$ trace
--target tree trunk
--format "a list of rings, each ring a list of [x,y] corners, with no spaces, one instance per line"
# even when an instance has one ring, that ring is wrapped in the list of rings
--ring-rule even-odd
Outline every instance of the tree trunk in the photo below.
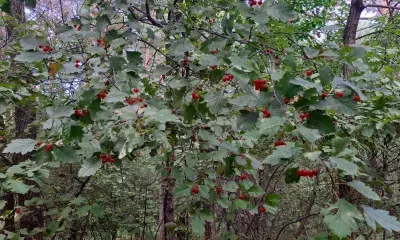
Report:
[[[347,21],[343,36],[343,41],[344,45],[355,44],[357,31],[358,26],[361,14],[364,9],[363,0],[352,0],[351,3],[350,9]]]
[[[168,234],[168,230],[165,226],[166,223],[173,223],[174,221],[174,201],[172,193],[174,188],[174,181],[175,180],[168,176],[167,177],[163,177],[161,180],[160,194],[159,215],[159,230],[157,240],[170,240],[174,239],[173,234]]]

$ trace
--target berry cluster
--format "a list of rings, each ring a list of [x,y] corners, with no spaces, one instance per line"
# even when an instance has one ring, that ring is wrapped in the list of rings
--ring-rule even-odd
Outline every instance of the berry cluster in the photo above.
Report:
[[[311,77],[313,73],[312,69],[308,69],[306,72],[306,76],[309,77]]]
[[[110,162],[112,165],[115,161],[115,159],[109,155],[100,154],[100,158],[101,158],[103,164],[108,163],[106,162]]]
[[[233,80],[234,76],[231,74],[225,74],[223,78],[221,79],[225,82],[228,82]]]
[[[217,49],[215,49],[209,52],[214,55],[218,53],[219,50]]]
[[[282,146],[286,145],[286,142],[282,141],[283,140],[279,140],[274,143],[276,147],[277,146]]]
[[[183,66],[188,66],[189,62],[189,60],[188,59],[184,59],[183,64],[185,65]]]
[[[106,89],[96,95],[96,98],[99,99],[103,99],[107,97],[107,94],[110,92]]]
[[[89,110],[85,109],[85,110],[76,109],[75,111],[75,115],[78,117],[84,117],[88,115],[89,115]]]
[[[360,102],[361,100],[360,96],[357,95],[353,97],[353,100],[356,102]]]
[[[284,99],[283,99],[285,104],[290,104],[290,103],[292,99],[291,99],[284,97]]]
[[[199,186],[197,185],[196,185],[192,187],[191,192],[196,195],[197,194],[200,192]]]
[[[307,119],[310,118],[310,113],[308,112],[304,113],[301,113],[299,116],[302,122],[303,122]]]
[[[255,80],[254,81],[254,85],[256,90],[266,90],[267,88],[266,84],[266,80],[264,79],[257,79]]]
[[[265,49],[263,52],[266,54],[272,54],[273,52],[273,50],[269,49]]]
[[[38,48],[42,50],[44,53],[49,53],[47,52],[51,53],[55,50],[48,45],[44,46],[42,45],[38,45]]]
[[[78,58],[75,62],[75,67],[78,68],[81,64],[80,65],[81,62]]]
[[[271,114],[267,109],[263,109],[262,111],[263,115],[263,118],[268,118],[272,115]]]
[[[248,177],[248,173],[247,172],[243,172],[240,177],[242,181],[243,180],[246,180]]]
[[[318,175],[319,174],[319,170],[317,169],[311,170],[299,169],[297,173],[298,176],[301,177],[313,177]]]
[[[250,0],[249,3],[249,4],[251,7],[259,5],[260,6],[261,6],[263,2],[260,0],[258,1],[254,0]]]
[[[192,99],[194,100],[198,100],[200,98],[199,94],[195,91],[193,91],[192,94]]]
[[[247,198],[247,195],[243,193],[239,195],[239,199],[244,200]]]
[[[51,151],[53,147],[53,144],[48,144],[45,149],[45,151]]]

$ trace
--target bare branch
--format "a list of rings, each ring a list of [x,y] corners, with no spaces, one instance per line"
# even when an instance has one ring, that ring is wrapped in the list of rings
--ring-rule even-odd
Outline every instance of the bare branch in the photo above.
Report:
[[[376,5],[370,4],[372,5],[365,5],[364,8],[386,8],[391,9],[400,10],[400,7],[388,6],[380,5]]]
[[[149,5],[148,0],[146,0],[145,5],[147,17],[148,19],[153,25],[161,28],[162,26],[162,24],[161,24],[154,19],[151,15]]]

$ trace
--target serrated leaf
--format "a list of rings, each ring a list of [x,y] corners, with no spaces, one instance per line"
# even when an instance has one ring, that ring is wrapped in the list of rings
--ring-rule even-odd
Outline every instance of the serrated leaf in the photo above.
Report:
[[[259,113],[257,112],[251,112],[246,110],[242,110],[240,111],[240,115],[236,120],[236,129],[239,130],[248,130],[252,128],[256,125],[257,122],[259,117]]]
[[[331,133],[335,131],[335,125],[332,123],[334,122],[333,118],[327,115],[325,115],[325,111],[318,110],[312,112],[310,118],[309,117],[304,125],[308,128],[315,129],[317,129],[321,132],[326,134]]]
[[[280,20],[286,22],[291,19],[296,18],[297,16],[296,12],[292,10],[291,6],[287,3],[285,2],[281,2],[283,3],[278,3],[271,6],[268,6],[268,4],[264,4],[263,3],[262,10],[268,14],[268,16],[276,20]]]
[[[196,216],[192,219],[192,230],[194,234],[199,235],[203,235],[205,231],[205,227],[204,226],[205,222],[200,217]]]
[[[229,59],[235,67],[238,67],[244,70],[252,71],[254,69],[251,64],[251,62],[247,59],[237,56],[230,56]]]
[[[23,50],[31,50],[38,49],[39,44],[40,45],[44,45],[46,44],[42,41],[35,38],[29,37],[25,37],[20,40],[20,44]]]
[[[329,158],[330,162],[334,163],[338,169],[342,170],[348,175],[353,175],[351,176],[357,175],[359,171],[359,167],[355,164],[347,160],[342,158],[331,157]]]
[[[315,151],[313,152],[308,152],[304,153],[304,157],[305,157],[313,161],[317,161],[322,152],[320,151]]]
[[[300,180],[300,176],[298,176],[297,171],[298,173],[298,169],[297,167],[295,168],[290,168],[286,170],[285,175],[285,183],[289,184],[294,183],[298,183]]]
[[[222,186],[224,191],[231,192],[236,192],[236,191],[239,187],[237,183],[233,181],[229,181],[229,182],[225,184]]]
[[[265,132],[273,128],[279,127],[284,125],[283,124],[287,121],[286,120],[285,118],[277,117],[273,117],[269,118],[264,118],[259,122],[258,127],[260,128],[260,132]]]
[[[338,113],[341,114],[353,115],[357,113],[358,113],[358,109],[357,104],[353,99],[352,96],[346,96],[341,98],[337,98],[330,96],[324,100],[320,101],[316,104],[311,105],[311,107],[315,109],[326,110],[333,110]]]
[[[226,198],[220,197],[222,198],[218,198],[217,201],[217,203],[223,208],[229,208],[230,206],[230,201]]]
[[[396,218],[395,216],[391,216],[389,212],[389,211],[384,210],[380,209],[374,209],[370,207],[363,205],[361,205],[364,211],[364,216],[366,221],[368,225],[374,229],[375,232],[376,230],[376,222],[381,226],[391,232],[393,231],[400,232],[400,223]]]
[[[281,199],[281,196],[279,194],[273,193],[268,195],[267,195],[264,200],[264,202],[268,205],[273,207],[277,207],[280,203]]]
[[[70,146],[65,146],[63,147],[55,147],[53,150],[54,158],[57,162],[58,161],[65,163],[73,163],[79,161],[77,154],[76,156],[76,151]]]
[[[5,184],[5,188],[10,190],[14,193],[22,194],[26,194],[30,190],[31,186],[27,185],[20,181],[11,179],[9,179],[3,184]]]
[[[173,55],[178,56],[182,56],[187,52],[194,50],[195,48],[188,38],[182,38],[181,39],[175,40],[171,45],[170,51],[171,51]]]
[[[377,193],[373,191],[371,187],[364,185],[366,184],[360,181],[353,181],[351,182],[345,183],[349,186],[350,186],[359,192],[364,196],[370,199],[378,201],[381,200]]]
[[[323,86],[330,84],[333,80],[334,78],[334,74],[330,68],[326,66],[325,66],[320,69],[319,70],[319,77],[321,82]]]
[[[77,213],[78,217],[82,217],[86,215],[87,215],[91,208],[91,206],[89,205],[85,205],[81,207],[80,206],[77,210]]]
[[[97,20],[96,25],[96,29],[100,32],[104,32],[104,31],[107,27],[107,26],[111,24],[111,22],[109,18],[106,14],[103,15],[98,17]]]
[[[102,164],[100,160],[96,161],[90,161],[86,160],[82,165],[80,171],[79,169],[78,176],[81,177],[85,177],[94,175],[97,171],[101,168]]]
[[[282,164],[294,158],[298,157],[301,153],[300,149],[297,148],[293,145],[288,145],[290,144],[287,145],[278,147],[278,148],[274,150],[272,154],[266,157],[263,162],[267,164],[274,165]]]
[[[341,238],[348,236],[357,229],[357,223],[354,219],[363,219],[361,215],[357,209],[357,207],[351,204],[342,198],[336,203],[333,207],[338,209],[337,213],[328,215],[324,217],[324,222],[328,224],[329,228],[332,230]]]
[[[126,61],[123,57],[117,56],[112,56],[110,59],[110,67],[116,71],[122,70],[125,66],[127,62]]]
[[[308,141],[314,145],[316,141],[322,137],[317,130],[313,129],[306,128],[302,126],[298,126],[296,130]]]
[[[41,52],[22,52],[22,53],[18,55],[14,58],[16,61],[25,62],[37,62],[41,61],[46,58],[47,58],[47,55],[46,55]]]
[[[218,115],[226,104],[226,99],[224,96],[224,92],[222,89],[221,91],[215,92],[211,92],[207,93],[204,97],[205,102],[207,102],[207,107],[209,108],[210,112],[214,114],[214,115]]]
[[[203,66],[207,66],[218,65],[220,62],[215,55],[214,55],[208,54],[210,55],[205,55],[200,59],[199,64]]]
[[[96,203],[92,206],[92,207],[90,211],[93,215],[94,216],[98,218],[102,218],[103,217],[105,213],[104,214],[104,210],[102,206]]]
[[[10,144],[8,144],[6,148],[3,151],[3,153],[18,153],[25,154],[34,150],[35,144],[36,146],[37,141],[32,139],[15,139],[17,140],[12,140]]]
[[[321,85],[305,80],[301,78],[297,77],[296,79],[290,81],[290,83],[301,86],[307,89],[311,88],[315,88],[318,92],[321,92],[323,88],[322,87]]]
[[[247,207],[247,202],[244,201],[240,199],[238,199],[234,201],[232,207],[235,209],[240,209],[245,210]]]

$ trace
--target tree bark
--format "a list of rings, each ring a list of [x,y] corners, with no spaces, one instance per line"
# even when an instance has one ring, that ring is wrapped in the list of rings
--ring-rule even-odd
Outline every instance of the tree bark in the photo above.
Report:
[[[346,25],[343,36],[343,41],[344,45],[355,44],[357,31],[358,26],[361,14],[364,9],[363,0],[352,0],[351,3],[349,14],[348,16]]]
[[[166,223],[173,223],[174,221],[174,201],[172,193],[174,188],[174,181],[175,180],[168,176],[167,177],[163,177],[161,180],[160,194],[159,215],[159,230],[157,240],[170,240],[174,239],[173,235],[169,234],[168,230],[165,226]]]

